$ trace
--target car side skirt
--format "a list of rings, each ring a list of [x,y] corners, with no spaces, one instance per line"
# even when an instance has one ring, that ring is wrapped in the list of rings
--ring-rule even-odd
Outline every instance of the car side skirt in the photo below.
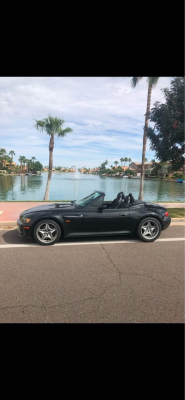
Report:
[[[123,231],[114,231],[106,232],[108,231],[104,232],[82,232],[71,233],[67,235],[64,236],[67,237],[75,237],[80,236],[78,237],[83,236],[111,236],[123,234],[128,235],[128,234],[132,234],[132,232],[130,231],[125,230]]]

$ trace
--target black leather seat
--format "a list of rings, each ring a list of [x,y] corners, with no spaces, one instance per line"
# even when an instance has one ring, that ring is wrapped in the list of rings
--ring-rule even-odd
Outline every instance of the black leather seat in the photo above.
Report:
[[[121,204],[121,208],[124,208],[129,206],[130,202],[130,196],[128,195],[126,196],[125,196],[124,200]]]
[[[132,194],[133,193],[129,193],[130,199],[130,204],[133,205],[135,204],[135,200]]]
[[[135,200],[132,194],[132,193],[129,194],[130,198],[130,205],[135,205],[144,204],[144,202],[140,200]]]
[[[122,200],[124,196],[123,192],[119,192],[116,199],[114,199],[110,206],[111,209],[114,209],[119,208],[120,204],[121,206]]]

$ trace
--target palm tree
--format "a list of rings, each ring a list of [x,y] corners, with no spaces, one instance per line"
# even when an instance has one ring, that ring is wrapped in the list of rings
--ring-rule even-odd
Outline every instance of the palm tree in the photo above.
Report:
[[[24,156],[20,156],[18,160],[20,162],[21,166],[21,171],[22,169],[22,165],[24,162],[25,157]]]
[[[128,158],[126,156],[125,160],[126,164],[128,162]]]
[[[121,163],[121,167],[123,162],[124,162],[124,158],[120,158]]]
[[[62,137],[66,136],[66,133],[72,132],[72,129],[68,127],[66,129],[62,129],[62,127],[65,121],[56,117],[53,117],[50,115],[46,118],[42,120],[36,120],[36,124],[35,126],[37,130],[45,131],[50,137],[49,146],[49,165],[48,176],[44,198],[44,200],[49,200],[49,191],[52,173],[53,165],[53,159],[54,139],[55,135],[59,136],[57,137]]]
[[[15,153],[12,149],[9,153],[10,157],[11,156],[10,168],[11,170],[11,165],[13,162],[13,157],[15,154]]]
[[[128,162],[131,163],[132,159],[130,158],[128,158]]]
[[[113,163],[117,166],[119,163],[120,162],[116,161]]]
[[[147,78],[148,82],[148,86],[147,103],[145,118],[145,123],[143,137],[143,144],[142,157],[141,174],[140,185],[139,200],[143,200],[143,196],[144,178],[144,173],[145,165],[144,167],[146,149],[147,139],[147,131],[148,127],[149,117],[151,102],[151,98],[152,88],[155,87],[158,81],[159,77],[149,77]],[[135,88],[135,87],[142,78],[143,77],[133,77],[131,81],[133,88]]]
[[[36,158],[34,157],[32,157],[31,160],[34,165],[34,160],[36,160]]]
[[[147,160],[149,159],[145,158],[145,163],[149,161]]]
[[[29,162],[30,160],[25,158],[24,162],[25,162],[27,171],[28,173],[29,167]]]
[[[4,168],[4,156],[7,154],[5,149],[3,148],[1,148],[0,151],[0,156],[2,159],[2,164]]]
[[[24,169],[25,169],[26,159],[26,158],[27,157],[23,156],[23,160],[22,161],[24,165]]]
[[[13,157],[15,154],[15,153],[12,149],[9,153],[9,154],[11,157],[13,163]]]

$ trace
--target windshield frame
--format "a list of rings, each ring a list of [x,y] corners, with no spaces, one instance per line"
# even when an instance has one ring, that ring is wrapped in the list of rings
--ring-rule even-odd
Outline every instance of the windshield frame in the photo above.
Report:
[[[96,190],[89,195],[84,197],[84,198],[77,200],[75,200],[74,205],[78,208],[85,208],[87,207],[94,202],[97,201],[98,198],[102,197],[102,205],[104,200],[105,194],[106,193]],[[94,195],[97,193],[97,196]],[[89,202],[88,200],[89,197]],[[81,205],[80,203],[81,201]],[[93,197],[94,196],[96,197]]]

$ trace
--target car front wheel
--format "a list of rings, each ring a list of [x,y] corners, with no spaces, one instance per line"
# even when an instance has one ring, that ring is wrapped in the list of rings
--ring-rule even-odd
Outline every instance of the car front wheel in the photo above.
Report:
[[[61,229],[60,227],[55,221],[51,220],[41,220],[43,221],[39,221],[35,226],[33,232],[33,238],[40,244],[46,246],[51,245],[55,243],[60,239],[61,235]]]
[[[161,231],[161,226],[160,222],[156,219],[151,217],[150,217],[143,219],[139,224],[137,230],[137,234],[140,239],[146,242],[152,242],[156,240],[160,235]]]

